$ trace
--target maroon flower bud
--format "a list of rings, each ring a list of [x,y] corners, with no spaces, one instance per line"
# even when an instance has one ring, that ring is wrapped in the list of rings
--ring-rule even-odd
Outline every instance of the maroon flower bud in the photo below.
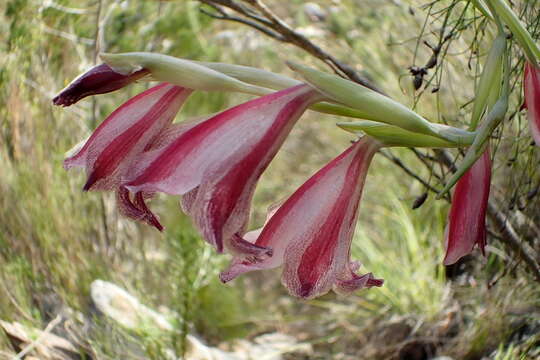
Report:
[[[102,94],[114,91],[123,87],[147,75],[150,71],[143,69],[128,75],[124,75],[115,71],[106,64],[100,64],[92,68],[78,77],[56,96],[53,99],[53,104],[61,106],[69,106],[90,95]]]

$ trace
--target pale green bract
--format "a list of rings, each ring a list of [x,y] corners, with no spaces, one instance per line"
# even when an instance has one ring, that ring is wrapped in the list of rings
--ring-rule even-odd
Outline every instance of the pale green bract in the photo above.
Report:
[[[336,125],[344,130],[356,134],[362,132],[374,138],[383,143],[385,147],[417,147],[440,148],[445,148],[458,147],[458,145],[454,143],[438,138],[432,136],[411,132],[395,126],[368,120],[360,120],[362,121],[346,122],[341,122]]]
[[[295,63],[287,62],[290,68],[302,76],[305,81],[330,98],[335,101],[357,110],[360,118],[381,122],[396,126],[412,132],[442,138],[458,145],[470,145],[474,139],[474,133],[438,124],[431,123],[405,106],[368,88],[334,75],[329,74]]]
[[[254,85],[245,83],[235,78],[201,65],[194,62],[166,55],[146,52],[134,52],[130,53],[112,54],[104,53],[100,54],[101,59],[108,65],[116,71],[123,74],[129,74],[143,68],[149,70],[153,79],[168,82],[180,86],[196,90],[210,91],[239,92],[260,95],[264,95],[272,92],[272,90]]]

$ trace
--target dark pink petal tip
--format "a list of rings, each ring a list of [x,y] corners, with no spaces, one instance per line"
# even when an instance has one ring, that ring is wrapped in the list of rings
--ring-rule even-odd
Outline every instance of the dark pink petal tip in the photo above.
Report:
[[[69,106],[90,95],[103,94],[117,90],[147,75],[150,71],[143,69],[128,75],[124,75],[117,72],[105,64],[100,64],[92,68],[77,78],[56,96],[52,100],[53,104],[59,106]]]
[[[377,287],[382,287],[384,283],[384,280],[375,278],[372,273],[368,273],[363,275],[359,275],[352,273],[352,278],[345,280],[341,280],[336,282],[335,289],[338,293],[345,295],[349,294],[356,291],[364,288]]]
[[[84,186],[83,187],[83,191],[87,192],[87,191],[91,190],[92,186],[99,180],[94,171],[88,177],[86,182]]]
[[[161,232],[164,228],[160,223],[158,219],[146,205],[144,199],[144,194],[140,193],[137,193],[134,198],[134,202],[131,200],[129,191],[122,185],[117,192],[117,197],[118,203],[120,210],[123,215],[132,219],[145,222],[150,225],[154,227]]]
[[[263,246],[257,245],[245,240],[240,236],[238,234],[234,234],[231,239],[228,240],[226,245],[227,249],[233,254],[238,255],[243,255],[252,258],[257,259],[265,257],[271,257],[273,254],[273,249]]]
[[[231,275],[227,272],[222,272],[219,274],[219,278],[221,282],[225,284],[231,281],[236,277],[232,276],[229,276]]]
[[[159,221],[157,217],[147,206],[144,199],[143,194],[142,192],[138,192],[135,197],[135,204],[138,208],[142,210],[144,214],[145,214],[144,219],[148,224],[154,227],[161,232],[165,229],[164,228]]]

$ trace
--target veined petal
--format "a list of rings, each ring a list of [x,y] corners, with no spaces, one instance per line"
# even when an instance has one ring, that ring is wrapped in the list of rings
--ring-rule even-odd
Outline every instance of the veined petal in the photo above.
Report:
[[[116,192],[117,198],[117,205],[121,214],[134,220],[143,221],[161,231],[163,230],[163,227],[156,216],[146,207],[145,199],[151,197],[151,194],[145,194],[141,192],[134,195],[132,201],[130,192],[124,187],[120,186]]]
[[[383,285],[384,280],[374,278],[373,274],[369,273],[362,275],[358,275],[352,272],[350,278],[346,279],[339,279],[334,286],[334,292],[341,294],[346,295],[361,289],[370,287],[375,286],[379,287]]]
[[[318,93],[306,85],[300,85],[255,99],[222,112],[188,129],[168,145],[146,154],[141,161],[144,167],[138,167],[130,173],[129,180],[125,185],[132,191],[158,191],[177,195],[188,194],[182,203],[183,208],[192,218],[208,242],[221,252],[230,240],[238,233],[243,234],[249,215],[249,208],[256,183],[276,153],[297,120],[310,104],[322,99]]]
[[[446,254],[444,260],[444,265],[449,265],[455,263],[462,257],[470,253],[476,243],[483,252],[486,241],[485,219],[489,196],[491,173],[491,162],[488,148],[482,155],[475,163],[459,180],[454,191],[445,238],[446,246]]]
[[[524,88],[525,102],[527,109],[530,128],[534,140],[537,146],[540,146],[540,68],[533,65],[527,62],[525,65],[524,78]]]
[[[274,252],[271,257],[252,259],[248,257],[244,259],[237,257],[226,271],[221,274],[222,281],[228,281],[242,273],[254,270],[273,268],[284,264],[282,281],[292,295],[304,298],[312,298],[326,293],[334,286],[348,289],[382,285],[381,281],[368,281],[369,277],[362,282],[357,279],[362,277],[353,273],[350,262],[350,246],[357,218],[359,202],[368,168],[372,158],[382,144],[368,137],[364,137],[320,170],[298,189],[276,212],[263,229],[254,245],[271,248]]]
[[[84,167],[89,174],[87,182],[83,189],[110,190],[118,186],[122,176],[135,157],[141,154],[148,145],[155,141],[160,132],[170,124],[184,102],[190,94],[191,90],[164,83],[144,92],[131,99],[117,109],[98,127],[80,150],[74,155],[64,161],[65,168],[78,167]]]
[[[57,95],[53,99],[53,105],[69,106],[90,95],[103,94],[117,90],[149,74],[149,70],[141,69],[130,74],[124,75],[115,71],[106,64],[101,64],[93,67],[89,70],[78,77]]]

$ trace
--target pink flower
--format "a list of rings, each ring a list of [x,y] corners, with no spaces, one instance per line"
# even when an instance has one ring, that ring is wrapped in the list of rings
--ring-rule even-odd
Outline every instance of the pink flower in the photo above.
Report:
[[[540,67],[532,65],[533,64],[527,62],[525,65],[524,78],[524,83],[525,106],[527,107],[528,111],[529,124],[533,138],[537,146],[540,146]]]
[[[452,197],[452,203],[449,215],[449,221],[447,227],[445,236],[446,248],[446,254],[444,260],[444,265],[450,265],[455,263],[462,257],[470,253],[477,243],[483,254],[486,241],[486,233],[485,220],[488,203],[490,189],[491,169],[491,162],[488,148],[483,154],[475,163],[458,181]]]
[[[144,69],[125,75],[116,72],[106,64],[101,64],[95,66],[74,80],[52,100],[55,105],[69,106],[88,96],[92,95],[108,93],[124,87],[130,83],[139,79],[150,73]]]
[[[273,268],[283,265],[282,281],[292,295],[304,298],[313,298],[326,293],[333,287],[336,292],[349,293],[364,287],[381,286],[384,280],[375,279],[371,273],[359,275],[354,272],[361,266],[350,260],[350,247],[357,219],[359,203],[370,161],[382,144],[371,138],[365,136],[315,174],[281,205],[270,218],[262,230],[246,234],[245,238],[258,246],[273,249],[273,256],[237,256],[228,269],[221,274],[221,281],[226,282],[245,272]]]
[[[256,246],[242,239],[239,235],[243,234],[248,221],[251,200],[257,181],[275,155],[296,122],[309,105],[323,98],[307,85],[300,85],[255,99],[229,109],[200,122],[196,122],[187,127],[169,144],[153,151],[147,152],[141,159],[138,165],[132,168],[125,187],[133,192],[161,192],[183,196],[182,207],[186,213],[190,215],[206,240],[220,252],[225,248],[232,253],[269,254],[271,250]]]
[[[102,122],[78,152],[64,160],[64,168],[81,167],[86,169],[88,178],[83,190],[114,190],[118,192],[118,198],[123,213],[130,217],[145,220],[161,230],[161,225],[146,207],[143,200],[148,194],[135,194],[135,202],[131,201],[129,192],[124,189],[120,188],[123,178],[136,159],[146,150],[159,144],[180,108],[192,91],[187,89],[166,83],[162,83],[132,98],[117,109]]]

